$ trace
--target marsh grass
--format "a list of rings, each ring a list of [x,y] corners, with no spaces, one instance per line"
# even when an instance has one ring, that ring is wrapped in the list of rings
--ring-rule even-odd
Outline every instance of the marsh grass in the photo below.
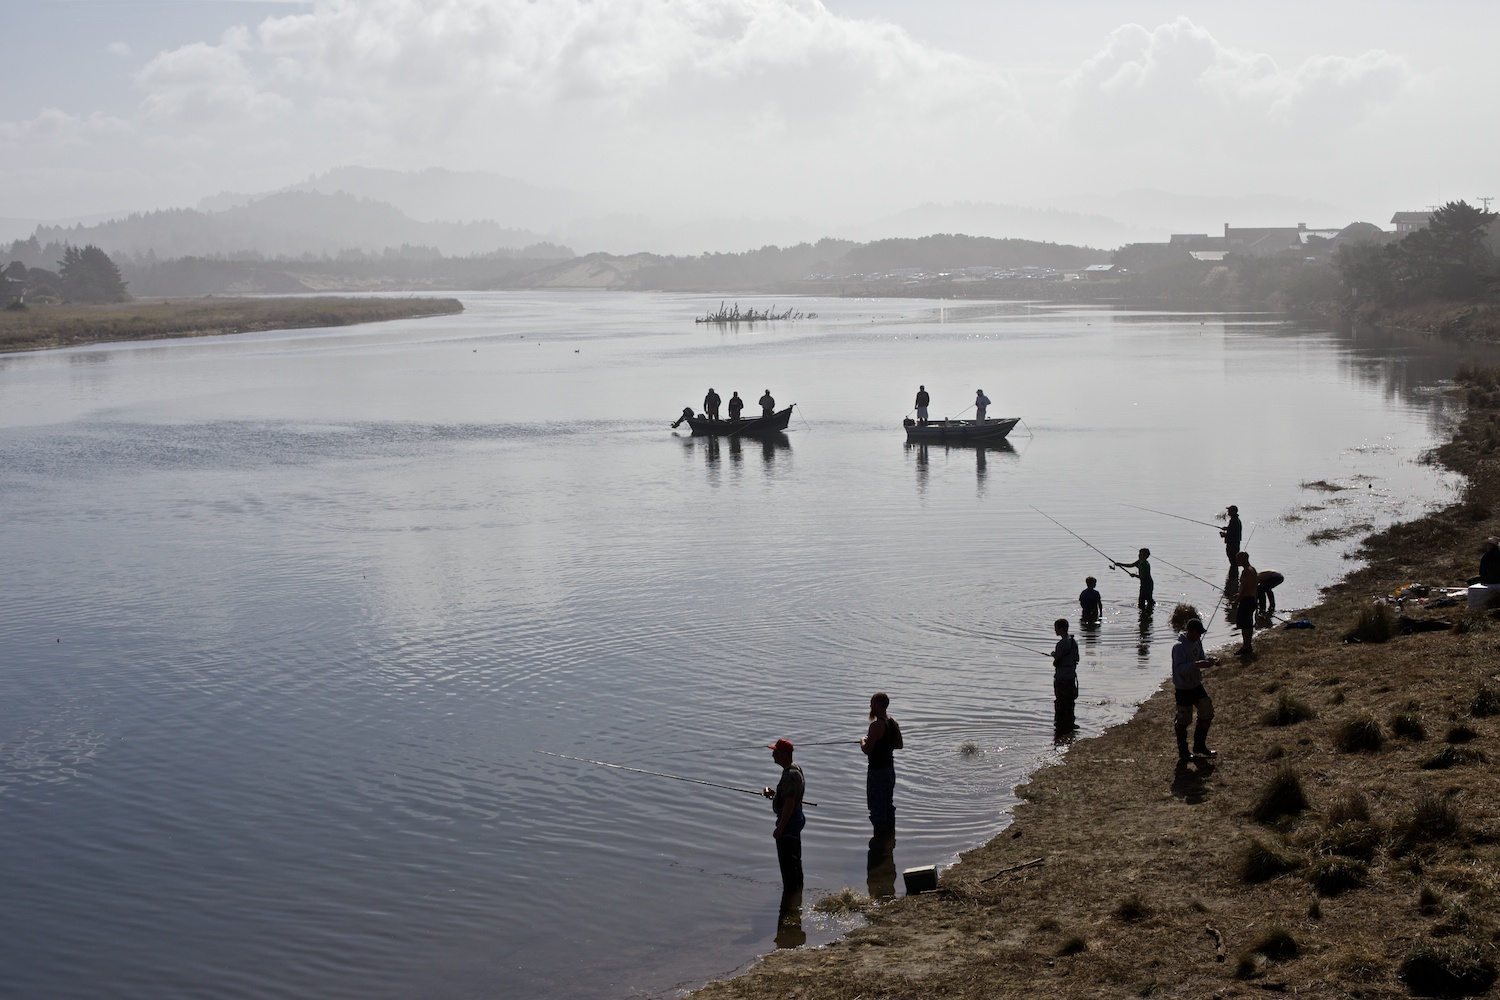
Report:
[[[844,916],[864,912],[874,903],[870,898],[847,886],[836,893],[831,894],[819,900],[812,908],[817,912],[831,915]]]
[[[1358,821],[1368,822],[1371,818],[1368,800],[1362,792],[1357,790],[1338,794],[1330,800],[1325,816],[1328,824],[1335,825]]]
[[[1293,767],[1282,765],[1275,773],[1256,799],[1250,814],[1258,823],[1272,824],[1283,817],[1298,815],[1307,809],[1309,804],[1303,789],[1299,773]]]
[[[1444,770],[1472,763],[1484,763],[1487,759],[1482,752],[1466,747],[1446,745],[1422,762],[1420,766],[1424,770]]]
[[[1345,722],[1336,730],[1334,740],[1336,748],[1343,753],[1370,753],[1379,751],[1383,745],[1383,736],[1378,722],[1370,714],[1363,714]]]
[[[1485,682],[1479,682],[1469,704],[1470,714],[1477,718],[1483,718],[1500,715],[1500,692],[1495,685]]]
[[[1427,735],[1426,728],[1421,718],[1416,712],[1409,710],[1394,712],[1389,721],[1389,726],[1394,736],[1412,741],[1423,741]]]
[[[1187,603],[1178,603],[1174,608],[1170,617],[1170,625],[1174,632],[1180,632],[1184,631],[1188,622],[1194,619],[1202,619],[1195,606]]]
[[[1486,992],[1496,979],[1496,968],[1491,949],[1462,938],[1444,941],[1420,940],[1410,946],[1400,965],[1399,976],[1414,995],[1428,997],[1471,996]]]
[[[1450,726],[1445,737],[1446,742],[1452,744],[1465,744],[1477,738],[1479,733],[1466,723],[1458,723]]]
[[[968,757],[975,757],[983,754],[983,749],[977,742],[971,741],[966,741],[959,745],[958,751],[961,756]]]
[[[1240,857],[1240,876],[1243,882],[1254,884],[1268,881],[1299,867],[1301,860],[1297,855],[1276,845],[1254,837],[1245,847]]]
[[[1327,856],[1318,859],[1309,867],[1307,878],[1320,896],[1328,897],[1340,895],[1347,891],[1361,887],[1368,881],[1368,865],[1359,859],[1340,856]]]
[[[1278,727],[1293,725],[1316,718],[1318,713],[1304,702],[1282,690],[1276,704],[1262,715],[1261,720],[1264,725]]]
[[[1371,643],[1376,644],[1385,643],[1396,635],[1396,625],[1394,616],[1386,604],[1371,604],[1361,610],[1353,625],[1343,636],[1345,642]]]
[[[1122,898],[1117,904],[1113,912],[1116,919],[1128,922],[1138,922],[1151,916],[1153,912],[1152,908],[1145,902],[1139,894],[1133,893]]]

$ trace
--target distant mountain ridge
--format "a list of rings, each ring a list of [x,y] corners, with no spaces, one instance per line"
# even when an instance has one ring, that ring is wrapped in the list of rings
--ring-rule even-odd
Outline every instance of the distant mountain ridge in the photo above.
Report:
[[[165,258],[248,255],[275,257],[339,254],[342,250],[375,253],[404,246],[430,248],[450,257],[519,249],[542,240],[530,230],[504,228],[493,222],[424,222],[413,219],[393,206],[354,195],[288,191],[260,197],[224,210],[172,209],[135,214],[91,225],[37,227],[35,234],[39,241],[97,245],[111,254]]]

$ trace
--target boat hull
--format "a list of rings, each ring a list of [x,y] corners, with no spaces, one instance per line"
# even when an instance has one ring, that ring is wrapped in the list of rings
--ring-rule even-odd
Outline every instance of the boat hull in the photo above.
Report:
[[[970,420],[954,420],[932,421],[925,424],[910,422],[905,425],[908,442],[917,443],[961,444],[971,443],[976,444],[1003,441],[1021,418],[992,418],[981,422]]]
[[[775,434],[783,431],[788,427],[794,404],[765,417],[754,417],[737,421],[709,419],[690,415],[686,419],[694,435],[705,436],[749,436],[756,437]]]

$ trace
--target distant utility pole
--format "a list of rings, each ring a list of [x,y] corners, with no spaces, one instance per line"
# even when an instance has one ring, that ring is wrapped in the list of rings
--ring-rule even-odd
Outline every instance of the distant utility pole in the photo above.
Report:
[[[1496,199],[1492,196],[1482,196],[1475,199],[1482,202],[1485,211],[1488,212],[1489,210],[1490,203]]]

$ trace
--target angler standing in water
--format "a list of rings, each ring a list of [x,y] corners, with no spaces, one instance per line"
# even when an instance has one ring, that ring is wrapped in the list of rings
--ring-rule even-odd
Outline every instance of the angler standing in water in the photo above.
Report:
[[[1127,574],[1137,578],[1139,582],[1138,607],[1142,609],[1154,608],[1154,583],[1149,562],[1150,550],[1146,548],[1140,548],[1138,555],[1138,559],[1130,563],[1115,562],[1116,566],[1126,570]],[[1127,572],[1132,568],[1136,569],[1137,573],[1132,574]]]
[[[805,777],[801,768],[793,762],[794,744],[782,737],[766,748],[773,750],[772,758],[782,769],[782,775],[776,788],[764,787],[762,795],[771,800],[777,820],[773,833],[784,890],[798,889],[804,884],[801,851],[801,833],[806,824],[803,803],[805,791]]]
[[[1075,704],[1079,693],[1077,671],[1080,655],[1076,639],[1070,635],[1068,619],[1059,617],[1053,626],[1058,639],[1052,655],[1054,674],[1054,723],[1056,732],[1065,733],[1077,728],[1075,721]]]
[[[904,743],[897,721],[888,716],[889,696],[883,692],[877,692],[871,698],[869,715],[870,723],[867,733],[860,741],[861,750],[868,758],[866,790],[870,821],[877,835],[894,831],[895,817],[893,798],[895,779],[893,751],[903,749]]]
[[[1238,514],[1238,508],[1234,505],[1227,506],[1228,522],[1226,527],[1220,530],[1220,535],[1224,540],[1227,557],[1231,567],[1238,565],[1238,556],[1241,544],[1243,526]]]

